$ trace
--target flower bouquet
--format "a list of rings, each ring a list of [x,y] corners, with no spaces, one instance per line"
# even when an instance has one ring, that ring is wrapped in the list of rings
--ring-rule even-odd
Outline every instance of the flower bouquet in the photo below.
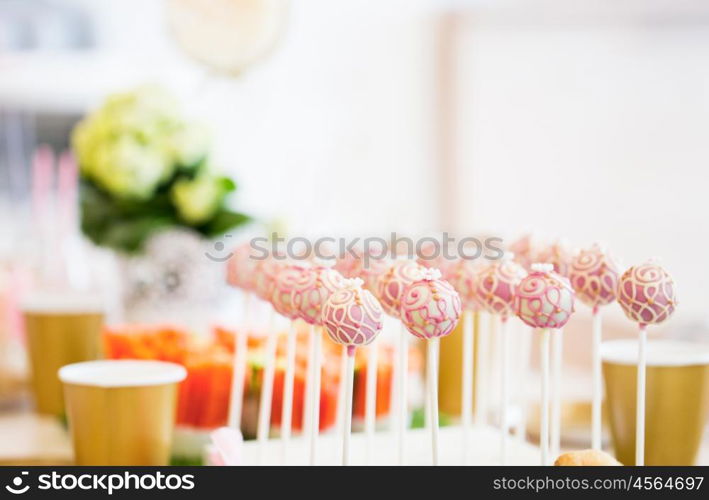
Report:
[[[178,228],[188,228],[208,238],[217,236],[248,221],[248,216],[228,209],[226,204],[228,195],[237,189],[234,181],[218,173],[210,160],[210,137],[205,127],[189,121],[182,115],[175,99],[163,90],[155,87],[142,87],[135,90],[109,96],[102,106],[83,119],[75,128],[72,139],[73,147],[80,168],[81,184],[81,227],[85,235],[96,244],[129,253],[140,252],[150,236],[162,230]]]

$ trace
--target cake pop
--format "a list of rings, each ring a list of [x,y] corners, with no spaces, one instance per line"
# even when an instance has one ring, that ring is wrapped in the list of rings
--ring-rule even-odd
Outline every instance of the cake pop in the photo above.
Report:
[[[514,314],[515,288],[526,275],[526,272],[522,266],[512,260],[513,255],[508,253],[504,255],[502,259],[492,261],[487,265],[479,266],[475,286],[475,297],[485,310],[499,318],[500,356],[500,362],[499,366],[501,387],[500,396],[500,458],[503,466],[506,462],[506,451],[508,435],[507,422],[507,408],[508,404],[507,387],[508,325],[507,321],[510,315]]]
[[[461,302],[459,294],[447,281],[441,280],[440,270],[432,269],[427,269],[422,272],[422,277],[408,285],[401,296],[400,303],[400,313],[402,322],[408,331],[416,337],[427,340],[428,351],[427,356],[430,398],[431,404],[432,456],[434,465],[438,465],[438,357],[439,339],[451,333],[457,324],[461,313]]]
[[[363,280],[362,287],[369,290],[376,295],[377,292],[377,286],[379,278],[388,271],[391,266],[391,261],[380,252],[377,256],[372,252],[367,252],[358,248],[347,253],[338,259],[333,268],[338,271],[346,278],[359,278]]]
[[[560,275],[568,278],[569,275],[573,254],[568,242],[565,238],[561,238],[552,243],[542,248],[537,257],[537,262],[553,264],[553,271]]]
[[[625,271],[619,280],[617,300],[628,318],[644,327],[651,324],[660,324],[669,318],[673,313],[677,304],[675,286],[673,279],[656,261],[651,260],[641,265],[632,267]]]
[[[473,377],[474,373],[473,366],[476,352],[474,339],[480,335],[478,313],[482,306],[476,299],[475,288],[477,281],[477,267],[481,265],[482,260],[461,258],[457,260],[450,270],[450,281],[460,296],[463,309],[463,327],[461,401],[461,426],[463,431],[462,446],[463,464],[467,464],[469,444],[469,431],[472,424],[473,400]],[[477,422],[481,424],[481,407],[480,392],[476,389],[478,396],[478,401],[475,418]],[[476,378],[478,388],[483,380],[481,371],[479,368]],[[480,367],[480,350],[477,351],[478,367]],[[427,415],[431,413],[427,411]]]
[[[322,326],[322,321],[321,310],[323,305],[327,300],[331,294],[342,287],[343,277],[340,273],[331,268],[321,265],[316,265],[311,268],[305,270],[293,284],[292,301],[297,311],[298,317],[304,320],[307,324]]]
[[[673,313],[677,304],[675,287],[673,279],[655,260],[651,260],[641,265],[632,267],[625,271],[619,280],[617,300],[627,317],[633,321],[639,323],[639,345],[637,377],[636,412],[636,448],[635,465],[644,465],[645,415],[646,361],[647,325],[661,323],[669,318]]]
[[[407,260],[396,260],[384,274],[378,279],[377,290],[377,296],[385,312],[391,316],[396,318],[400,318],[400,301],[405,288],[412,283],[422,278],[425,268],[413,261]]]
[[[539,262],[539,255],[542,250],[542,245],[536,236],[532,233],[528,233],[511,243],[508,248],[510,253],[514,254],[514,259],[528,271],[531,269],[531,265],[536,262]]]
[[[251,326],[251,317],[253,290],[255,286],[256,267],[258,263],[250,243],[246,242],[235,248],[227,263],[227,281],[229,285],[243,289],[243,325],[235,331],[235,345],[233,363],[233,374],[230,392],[230,401],[228,415],[228,426],[240,432],[242,411],[244,383],[248,345],[248,331]]]
[[[289,264],[282,267],[276,275],[273,285],[273,289],[270,301],[276,312],[290,319],[294,319],[298,318],[298,311],[293,302],[293,293],[297,282],[301,279],[306,268],[299,265]]]
[[[574,311],[574,293],[568,280],[554,272],[551,264],[537,264],[532,264],[532,272],[520,282],[516,288],[515,305],[515,311],[522,321],[532,327],[542,329],[541,356],[542,378],[542,396],[540,442],[541,446],[541,459],[542,465],[548,465],[549,443],[549,329],[558,330],[564,326]]]
[[[275,328],[275,309],[271,306],[269,324],[264,348],[263,379],[260,397],[257,431],[257,439],[260,444],[260,452],[261,460],[265,460],[267,443],[271,416],[271,406],[275,369],[278,334]],[[280,254],[270,254],[258,261],[255,270],[254,290],[258,297],[265,301],[271,301],[275,287],[276,278],[279,273],[289,262]]]
[[[351,433],[352,405],[355,351],[356,347],[367,345],[373,342],[382,329],[383,311],[378,302],[370,292],[361,288],[362,279],[350,279],[342,281],[342,288],[331,294],[323,306],[321,318],[330,339],[337,343],[342,345],[347,354],[345,405],[343,435],[343,465],[349,465],[349,441]]]
[[[266,301],[271,301],[275,285],[276,278],[280,271],[290,263],[283,256],[271,254],[265,258],[258,260],[255,269],[254,290],[258,297]]]
[[[602,339],[600,306],[607,305],[615,300],[619,276],[618,266],[609,254],[598,244],[594,244],[590,248],[582,250],[573,257],[570,268],[569,277],[577,298],[592,309],[592,364],[593,368],[592,413],[592,449],[601,450],[601,434],[602,382],[600,347]]]
[[[308,386],[309,400],[308,430],[309,455],[311,465],[315,463],[317,448],[317,438],[319,433],[320,404],[322,333],[322,308],[332,293],[341,288],[343,283],[343,278],[341,274],[333,269],[317,263],[314,267],[305,270],[294,284],[292,300],[300,318],[311,325],[309,335],[312,348],[309,355],[308,370],[309,381]],[[315,329],[316,325],[318,329],[316,333]]]
[[[400,305],[401,297],[406,287],[423,276],[424,267],[411,260],[396,260],[384,274],[379,277],[377,284],[377,291],[376,295],[385,312],[396,319],[400,319]],[[399,464],[403,464],[405,456],[405,435],[408,418],[407,397],[408,353],[408,335],[402,324],[398,342],[396,346],[398,363],[396,364],[395,379],[398,383],[398,395],[397,414],[395,419],[397,431],[397,444]]]
[[[297,265],[286,265],[276,276],[271,302],[276,311],[290,320],[290,325],[287,339],[286,352],[286,363],[281,420],[281,433],[283,461],[285,463],[291,432],[293,396],[295,365],[296,337],[296,319],[299,313],[293,302],[293,291],[295,284],[305,272],[305,268]]]
[[[332,341],[346,347],[349,355],[353,354],[356,347],[369,345],[376,337],[382,328],[383,312],[380,304],[368,290],[362,288],[363,280],[356,278],[343,280],[342,287],[332,294],[322,309],[322,319],[326,332]]]
[[[349,278],[359,278],[363,280],[363,287],[371,292],[376,293],[379,278],[388,271],[391,263],[387,258],[382,256],[381,250],[376,256],[373,252],[366,252],[361,249],[355,249],[339,259],[336,268]],[[368,355],[365,386],[365,407],[364,428],[366,440],[367,463],[369,462],[374,445],[374,438],[376,419],[376,395],[377,389],[378,343],[374,342],[368,346]],[[345,386],[341,383],[338,395],[338,422],[344,422],[343,412],[345,408]],[[340,368],[341,380],[345,380],[347,361],[346,353],[343,349]]]
[[[251,244],[247,242],[236,247],[233,251],[227,263],[227,279],[228,285],[248,291],[254,290],[255,285],[256,268],[259,261],[255,257]]]
[[[551,455],[555,456],[559,455],[561,431],[561,386],[563,362],[563,332],[559,331],[551,337],[551,349],[552,353],[551,364],[551,374],[553,398],[551,404]],[[561,238],[543,247],[538,256],[538,262],[553,264],[554,272],[568,278],[573,254],[566,239]]]
[[[449,248],[447,248],[441,243],[437,241],[432,241],[427,244],[423,245],[417,255],[416,263],[424,267],[438,269],[445,280],[451,277],[458,259],[452,255]]]

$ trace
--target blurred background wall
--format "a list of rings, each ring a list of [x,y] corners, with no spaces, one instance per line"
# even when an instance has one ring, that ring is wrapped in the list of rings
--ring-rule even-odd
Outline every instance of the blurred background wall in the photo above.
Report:
[[[708,116],[709,6],[700,1],[558,1],[546,2],[398,0],[294,1],[279,50],[235,79],[220,78],[186,60],[177,50],[166,29],[163,0],[21,0],[1,0],[0,43],[0,186],[15,210],[5,225],[24,235],[29,229],[14,224],[27,187],[26,155],[36,141],[63,146],[71,124],[109,92],[146,82],[158,82],[178,92],[195,116],[208,120],[217,135],[219,163],[240,181],[239,207],[264,218],[285,221],[292,234],[379,234],[393,230],[417,234],[443,229],[467,232],[490,231],[510,238],[531,229],[550,237],[565,236],[580,246],[604,239],[627,264],[658,254],[678,279],[683,304],[678,317],[688,324],[706,319],[704,284],[709,275],[702,251],[709,240],[704,168],[709,159],[706,136]]]

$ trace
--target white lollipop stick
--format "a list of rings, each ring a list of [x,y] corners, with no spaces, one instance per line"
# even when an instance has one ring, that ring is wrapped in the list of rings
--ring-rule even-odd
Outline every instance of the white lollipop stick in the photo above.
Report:
[[[636,439],[635,466],[644,466],[645,425],[645,406],[646,384],[646,350],[647,338],[646,325],[641,324],[639,333],[638,352],[637,379],[636,410]]]
[[[308,437],[308,444],[310,434],[311,424],[310,420],[311,414],[312,388],[313,381],[312,378],[313,365],[314,331],[314,327],[311,325],[308,329],[306,361],[305,390],[302,419],[303,425],[302,435]]]
[[[552,375],[551,418],[550,447],[552,457],[558,457],[560,449],[561,423],[561,387],[563,360],[563,332],[560,328],[552,332],[551,345],[552,343]]]
[[[431,425],[432,447],[432,462],[434,466],[439,464],[439,439],[438,396],[438,369],[439,347],[439,338],[435,337],[427,341],[427,357],[429,382],[428,384],[430,393],[431,405]]]
[[[463,320],[463,337],[462,370],[462,379],[461,386],[462,390],[461,401],[461,422],[463,434],[462,450],[463,456],[463,464],[467,464],[468,456],[468,444],[470,429],[472,422],[473,380],[474,339],[473,334],[473,312],[469,310],[465,310]]]
[[[426,362],[424,369],[424,378],[423,382],[424,388],[424,415],[423,428],[427,431],[429,431],[431,426],[431,409],[430,392],[428,386],[429,375],[428,374],[428,365]]]
[[[375,339],[369,346],[369,352],[366,377],[365,423],[366,445],[366,454],[367,464],[371,463],[371,454],[374,447],[374,443],[376,420],[377,374],[378,360],[378,343]]]
[[[520,345],[520,357],[518,379],[518,396],[520,412],[520,417],[517,422],[515,433],[518,440],[524,441],[526,432],[526,425],[528,409],[526,386],[526,382],[531,369],[531,347],[534,330],[520,322],[521,331],[520,332],[521,336]]]
[[[508,342],[508,337],[507,333],[508,327],[507,318],[500,318],[499,335],[500,383],[500,410],[499,414],[500,434],[500,459],[502,465],[506,465],[507,457],[508,425],[507,427],[508,400],[507,360]]]
[[[322,330],[319,326],[315,331],[314,338],[312,377],[311,410],[311,415],[310,420],[311,424],[309,440],[310,446],[310,464],[314,465],[316,461],[317,449],[317,442],[319,435],[320,409],[321,376],[322,340]]]
[[[490,350],[488,325],[482,323],[486,323],[489,318],[487,314],[480,313],[480,322],[478,330],[478,335],[479,339],[477,352],[476,365],[478,373],[475,380],[476,394],[476,401],[474,419],[475,423],[479,425],[485,424],[487,420],[487,405],[489,381],[490,380],[488,371],[489,367],[489,358]]]
[[[354,377],[355,346],[342,346],[347,352],[346,378],[345,385],[346,390],[345,397],[346,404],[345,407],[343,434],[343,447],[342,464],[346,466],[350,464],[350,442],[352,419],[353,387]]]
[[[541,411],[540,434],[541,464],[543,466],[548,465],[549,445],[549,382],[550,334],[549,329],[544,328],[541,333],[542,336],[540,346],[541,378]]]
[[[250,327],[250,314],[252,295],[249,291],[244,293],[244,322],[241,328],[237,329],[235,336],[235,346],[232,375],[232,381],[230,393],[230,400],[228,422],[229,427],[240,431],[242,414],[244,381],[246,369],[248,342],[248,331]]]
[[[264,356],[264,361],[262,385],[260,398],[258,422],[257,435],[261,464],[265,463],[267,450],[271,415],[271,407],[273,391],[273,384],[274,380],[277,342],[278,335],[275,326],[275,310],[272,309],[267,334]]]
[[[344,424],[345,407],[346,403],[345,398],[346,389],[345,385],[347,364],[347,357],[348,357],[346,349],[341,350],[339,373],[339,380],[337,400],[336,430],[341,434]]]
[[[600,313],[597,308],[594,308],[593,314],[592,365],[593,383],[592,406],[592,448],[596,450],[601,450],[602,446],[601,440],[602,426],[602,364],[600,354],[600,350],[602,339],[602,319]]]
[[[285,464],[287,460],[287,453],[292,430],[292,412],[294,383],[296,340],[296,325],[295,321],[291,321],[287,339],[286,362],[286,366],[281,423],[282,453],[282,462]]]
[[[402,321],[399,342],[399,348],[398,352],[399,356],[399,393],[398,416],[397,420],[398,428],[398,460],[400,465],[403,465],[405,460],[405,446],[408,415],[407,394],[408,362],[408,340],[409,334]]]

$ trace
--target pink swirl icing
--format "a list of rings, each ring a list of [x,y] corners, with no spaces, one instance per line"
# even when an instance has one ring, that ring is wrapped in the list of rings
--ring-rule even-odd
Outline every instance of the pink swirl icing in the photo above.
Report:
[[[568,277],[570,272],[571,262],[573,257],[572,252],[564,239],[561,239],[543,248],[539,253],[537,262],[547,263],[552,264],[556,273],[562,275],[560,276]]]
[[[536,237],[532,234],[525,234],[517,240],[513,242],[509,245],[508,250],[514,253],[514,260],[527,270],[530,270],[533,262],[538,262],[538,257],[542,247]]]
[[[446,280],[426,278],[410,283],[402,293],[400,311],[401,319],[407,330],[415,336],[424,339],[428,339],[445,336],[451,333],[457,324],[461,313],[461,302],[459,294]]]
[[[619,276],[618,266],[612,258],[598,245],[594,245],[590,248],[580,251],[573,259],[570,267],[569,278],[578,298],[585,304],[593,308],[609,304],[616,299]]]
[[[400,260],[394,262],[387,272],[380,276],[377,285],[377,297],[385,312],[391,316],[399,318],[401,298],[407,286],[423,277],[424,268],[415,262],[408,260]]]
[[[236,247],[233,252],[227,263],[227,282],[229,285],[249,291],[253,290],[255,286],[256,268],[259,261],[253,258],[253,250],[248,242]]]
[[[424,267],[438,269],[445,280],[450,278],[459,259],[452,257],[446,257],[446,254],[450,255],[451,250],[444,248],[441,242],[434,243],[432,242],[423,245],[415,262]]]
[[[467,259],[460,259],[451,270],[449,280],[460,296],[464,309],[472,311],[478,311],[482,309],[482,304],[477,300],[476,289],[478,279],[479,269],[485,263],[480,259],[471,260]]]
[[[271,300],[275,286],[276,275],[288,264],[287,260],[281,257],[277,258],[271,254],[267,258],[258,261],[255,270],[254,290],[259,297],[264,300]]]
[[[304,267],[293,265],[287,265],[277,274],[271,299],[271,303],[276,311],[287,318],[294,319],[299,316],[297,309],[293,303],[293,291],[296,284],[306,270]]]
[[[574,292],[567,279],[552,271],[533,270],[530,274],[521,281],[516,287],[515,312],[524,323],[535,328],[561,328],[566,324],[574,310]]]
[[[340,272],[347,278],[360,278],[364,282],[363,287],[376,294],[378,281],[381,276],[388,271],[391,266],[391,261],[387,258],[370,255],[365,255],[362,250],[354,250],[354,255],[348,252],[345,256],[338,260],[333,268]]]
[[[664,269],[654,262],[650,261],[641,265],[632,267],[625,271],[620,279],[618,287],[618,302],[628,318],[641,324],[658,324],[669,318],[673,313],[677,304],[675,285],[673,279]]]
[[[505,319],[514,313],[515,288],[526,275],[524,268],[519,264],[511,260],[504,259],[493,261],[489,265],[479,267],[475,282],[474,292],[476,301],[488,312],[500,315]]]
[[[346,287],[333,292],[322,307],[322,322],[330,339],[336,343],[350,347],[356,347],[370,344],[382,330],[383,311],[380,305],[370,292],[359,287]]]
[[[292,303],[297,311],[297,316],[310,324],[322,325],[321,311],[323,306],[330,296],[330,295],[343,286],[343,278],[341,274],[333,269],[325,267],[320,266],[303,270],[300,276],[293,285],[292,294]]]

